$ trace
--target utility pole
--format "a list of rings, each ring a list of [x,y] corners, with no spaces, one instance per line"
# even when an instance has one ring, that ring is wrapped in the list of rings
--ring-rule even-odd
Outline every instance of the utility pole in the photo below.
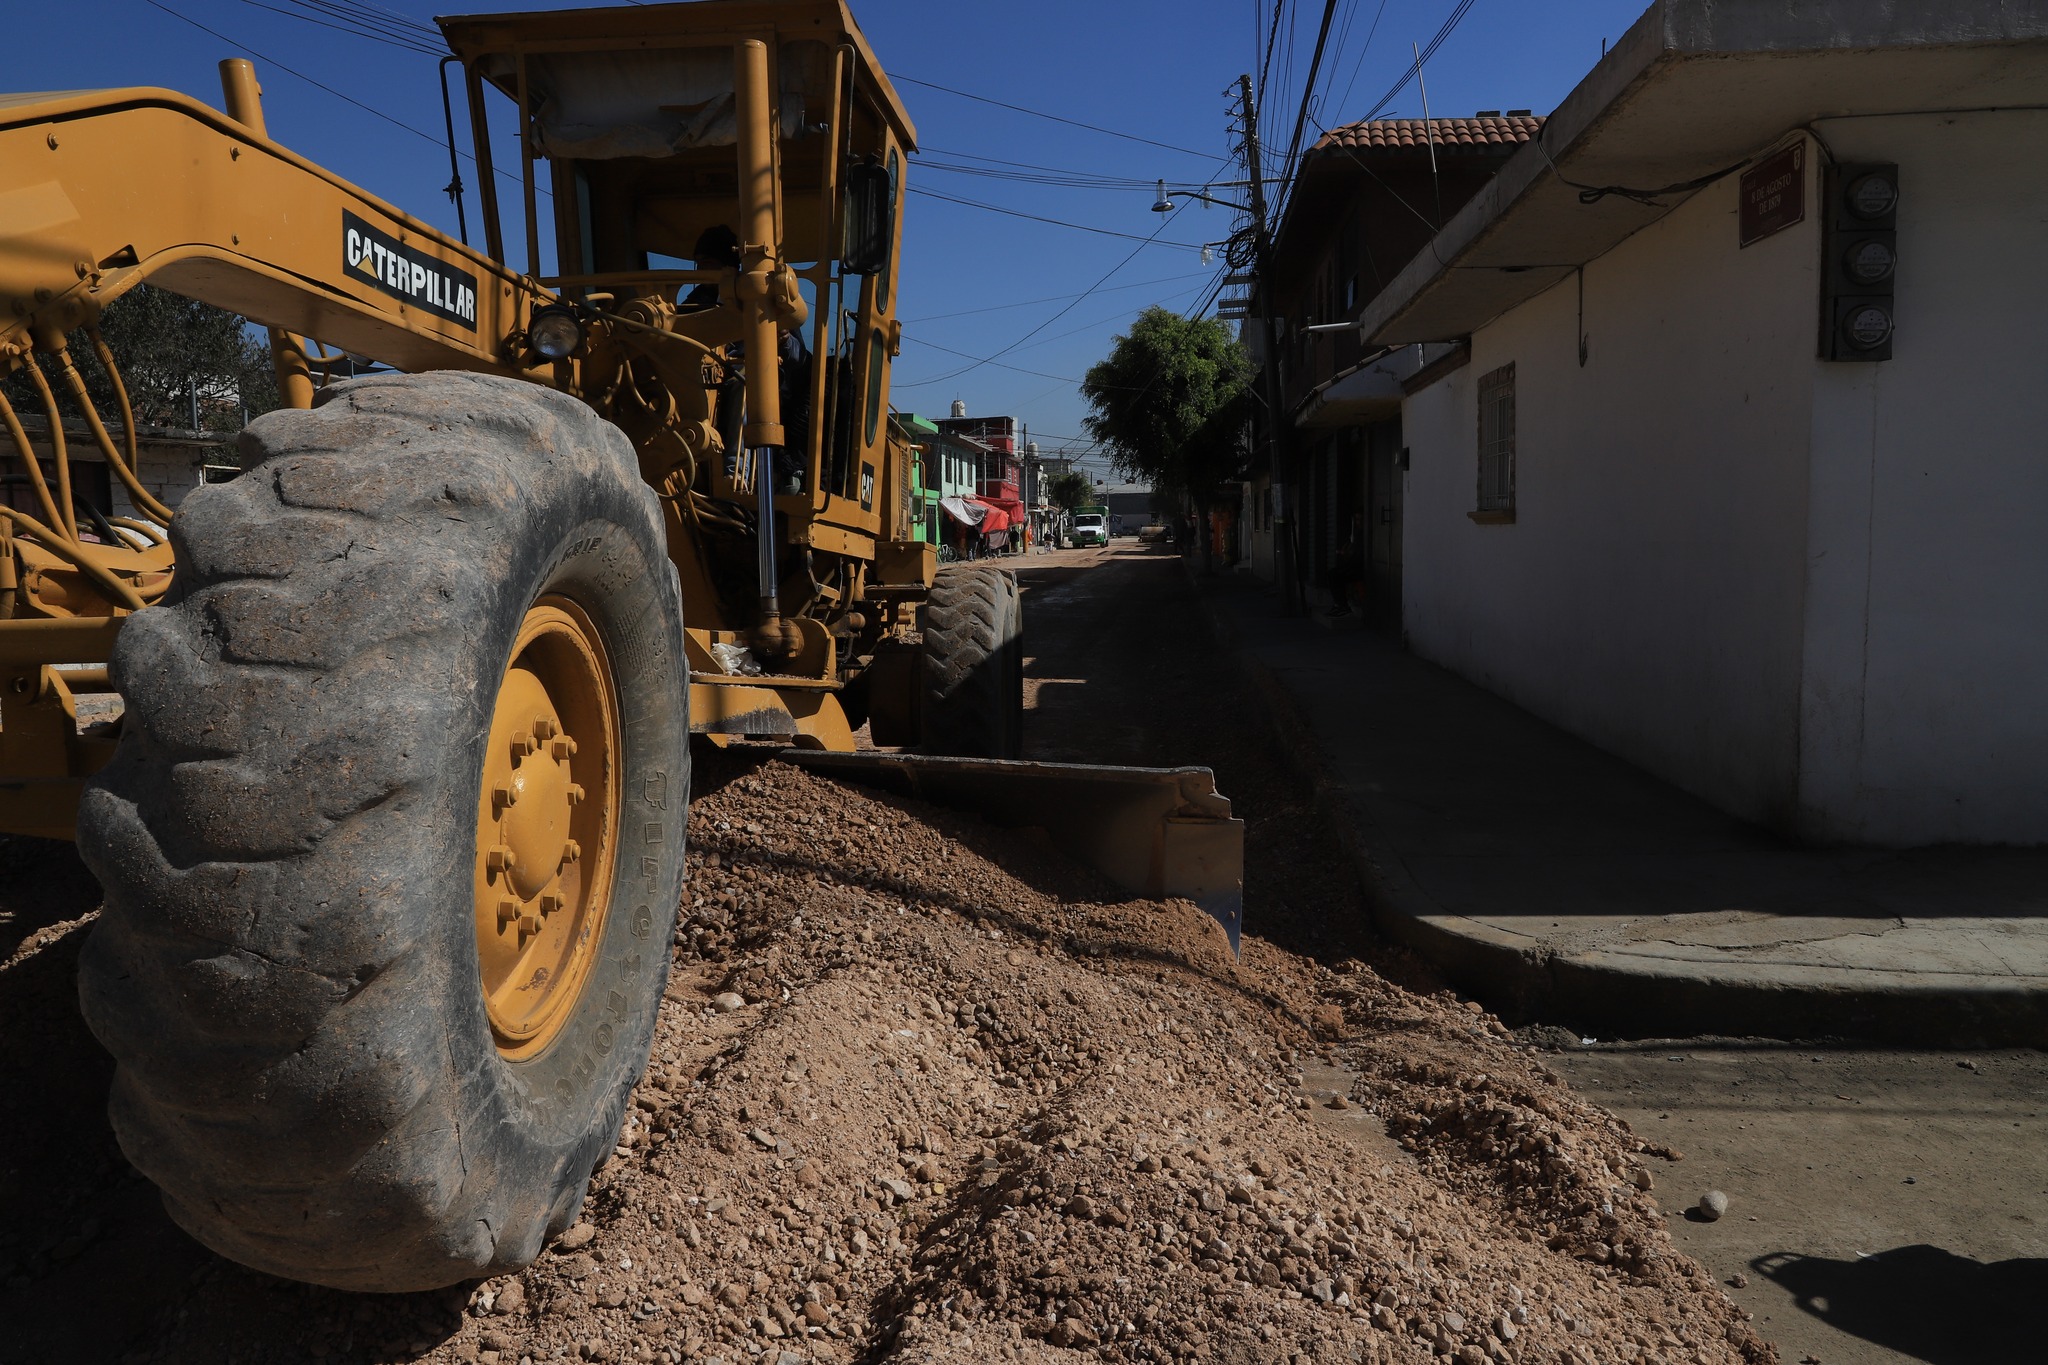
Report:
[[[1294,509],[1298,499],[1293,488],[1292,445],[1282,411],[1277,340],[1272,313],[1268,211],[1258,131],[1258,117],[1250,74],[1243,74],[1237,83],[1242,107],[1243,145],[1249,183],[1256,284],[1262,342],[1262,387],[1267,418],[1268,456],[1274,492],[1274,546],[1276,574],[1286,609],[1292,613],[1304,609],[1295,544]]]

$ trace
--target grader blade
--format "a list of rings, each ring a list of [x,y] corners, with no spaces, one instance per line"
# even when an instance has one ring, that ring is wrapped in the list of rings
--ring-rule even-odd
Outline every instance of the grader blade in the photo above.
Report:
[[[1138,896],[1184,898],[1197,904],[1223,926],[1234,953],[1239,952],[1243,905],[1243,821],[1232,816],[1229,800],[1216,792],[1213,770],[1197,767],[1162,769],[944,757],[872,752],[841,753],[789,750],[782,756],[820,773],[971,812],[1008,828],[1042,827],[1058,847]]]

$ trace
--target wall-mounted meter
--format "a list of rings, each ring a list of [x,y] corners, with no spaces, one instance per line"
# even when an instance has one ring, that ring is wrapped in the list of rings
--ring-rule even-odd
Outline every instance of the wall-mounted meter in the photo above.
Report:
[[[1841,361],[1876,361],[1890,359],[1895,328],[1894,285],[1897,267],[1896,217],[1899,195],[1897,165],[1886,163],[1832,165],[1826,172],[1824,199],[1826,207],[1819,352],[1822,359]]]

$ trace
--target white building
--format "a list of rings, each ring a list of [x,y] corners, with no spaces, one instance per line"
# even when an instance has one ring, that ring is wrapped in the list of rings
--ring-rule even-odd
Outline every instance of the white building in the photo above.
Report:
[[[1667,0],[1650,9],[1500,173],[1366,309],[1361,328],[1371,344],[1462,343],[1406,384],[1403,627],[1412,650],[1733,812],[1817,841],[1890,845],[2048,842],[2048,105],[2048,5],[1965,0],[1787,5],[1780,0]],[[1888,360],[1826,360],[1821,339],[1844,316],[1827,276],[1856,238],[1842,198],[1866,166],[1896,167],[1896,274],[1872,293],[1895,318]]]
[[[234,436],[227,434],[148,427],[137,428],[137,467],[132,471],[145,490],[174,510],[191,490],[204,481],[203,468],[211,461],[222,460],[232,448]],[[91,432],[81,425],[66,425],[65,443],[74,486],[84,502],[110,516],[142,518],[123,484],[113,476]],[[28,479],[14,459],[0,460],[0,503],[39,517],[42,511]],[[46,419],[37,414],[22,414],[20,420],[45,473],[46,484],[55,487],[54,451]],[[111,432],[115,442],[122,440],[118,427]]]

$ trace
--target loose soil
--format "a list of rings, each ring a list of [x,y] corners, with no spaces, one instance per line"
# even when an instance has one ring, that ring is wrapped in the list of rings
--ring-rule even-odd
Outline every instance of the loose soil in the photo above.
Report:
[[[1581,1092],[1626,1117],[1646,1135],[1680,1143],[1690,1155],[1673,1211],[1710,1188],[1726,1192],[1730,1209],[1719,1221],[1672,1217],[1673,1242],[1717,1274],[1787,1360],[1816,1359],[1831,1365],[1972,1365],[2040,1356],[2040,1307],[2048,1298],[2048,1151],[2040,1139],[2048,1108],[2048,1055],[2035,1051],[1943,1052],[1723,1038],[1575,1044],[1545,1059]]]
[[[1100,725],[1126,725],[1156,763],[1201,744],[1252,821],[1246,948],[1234,961],[1217,926],[1188,903],[1129,902],[1025,833],[995,831],[953,813],[843,787],[752,751],[701,756],[686,914],[652,1064],[612,1158],[596,1173],[582,1221],[526,1273],[424,1295],[356,1296],[274,1280],[211,1257],[177,1233],[118,1154],[101,1113],[108,1069],[71,1005],[75,958],[97,899],[68,848],[0,840],[0,1092],[15,1098],[1,1138],[0,1361],[715,1361],[1018,1360],[1488,1362],[1774,1362],[1777,1357],[1708,1273],[1673,1247],[1656,1199],[1679,1155],[1581,1098],[1479,1008],[1435,988],[1419,965],[1362,937],[1362,915],[1304,800],[1289,792],[1234,681],[1213,672],[1191,681],[1175,734],[1124,719],[1105,686]],[[1174,647],[1200,653],[1200,627]]]

